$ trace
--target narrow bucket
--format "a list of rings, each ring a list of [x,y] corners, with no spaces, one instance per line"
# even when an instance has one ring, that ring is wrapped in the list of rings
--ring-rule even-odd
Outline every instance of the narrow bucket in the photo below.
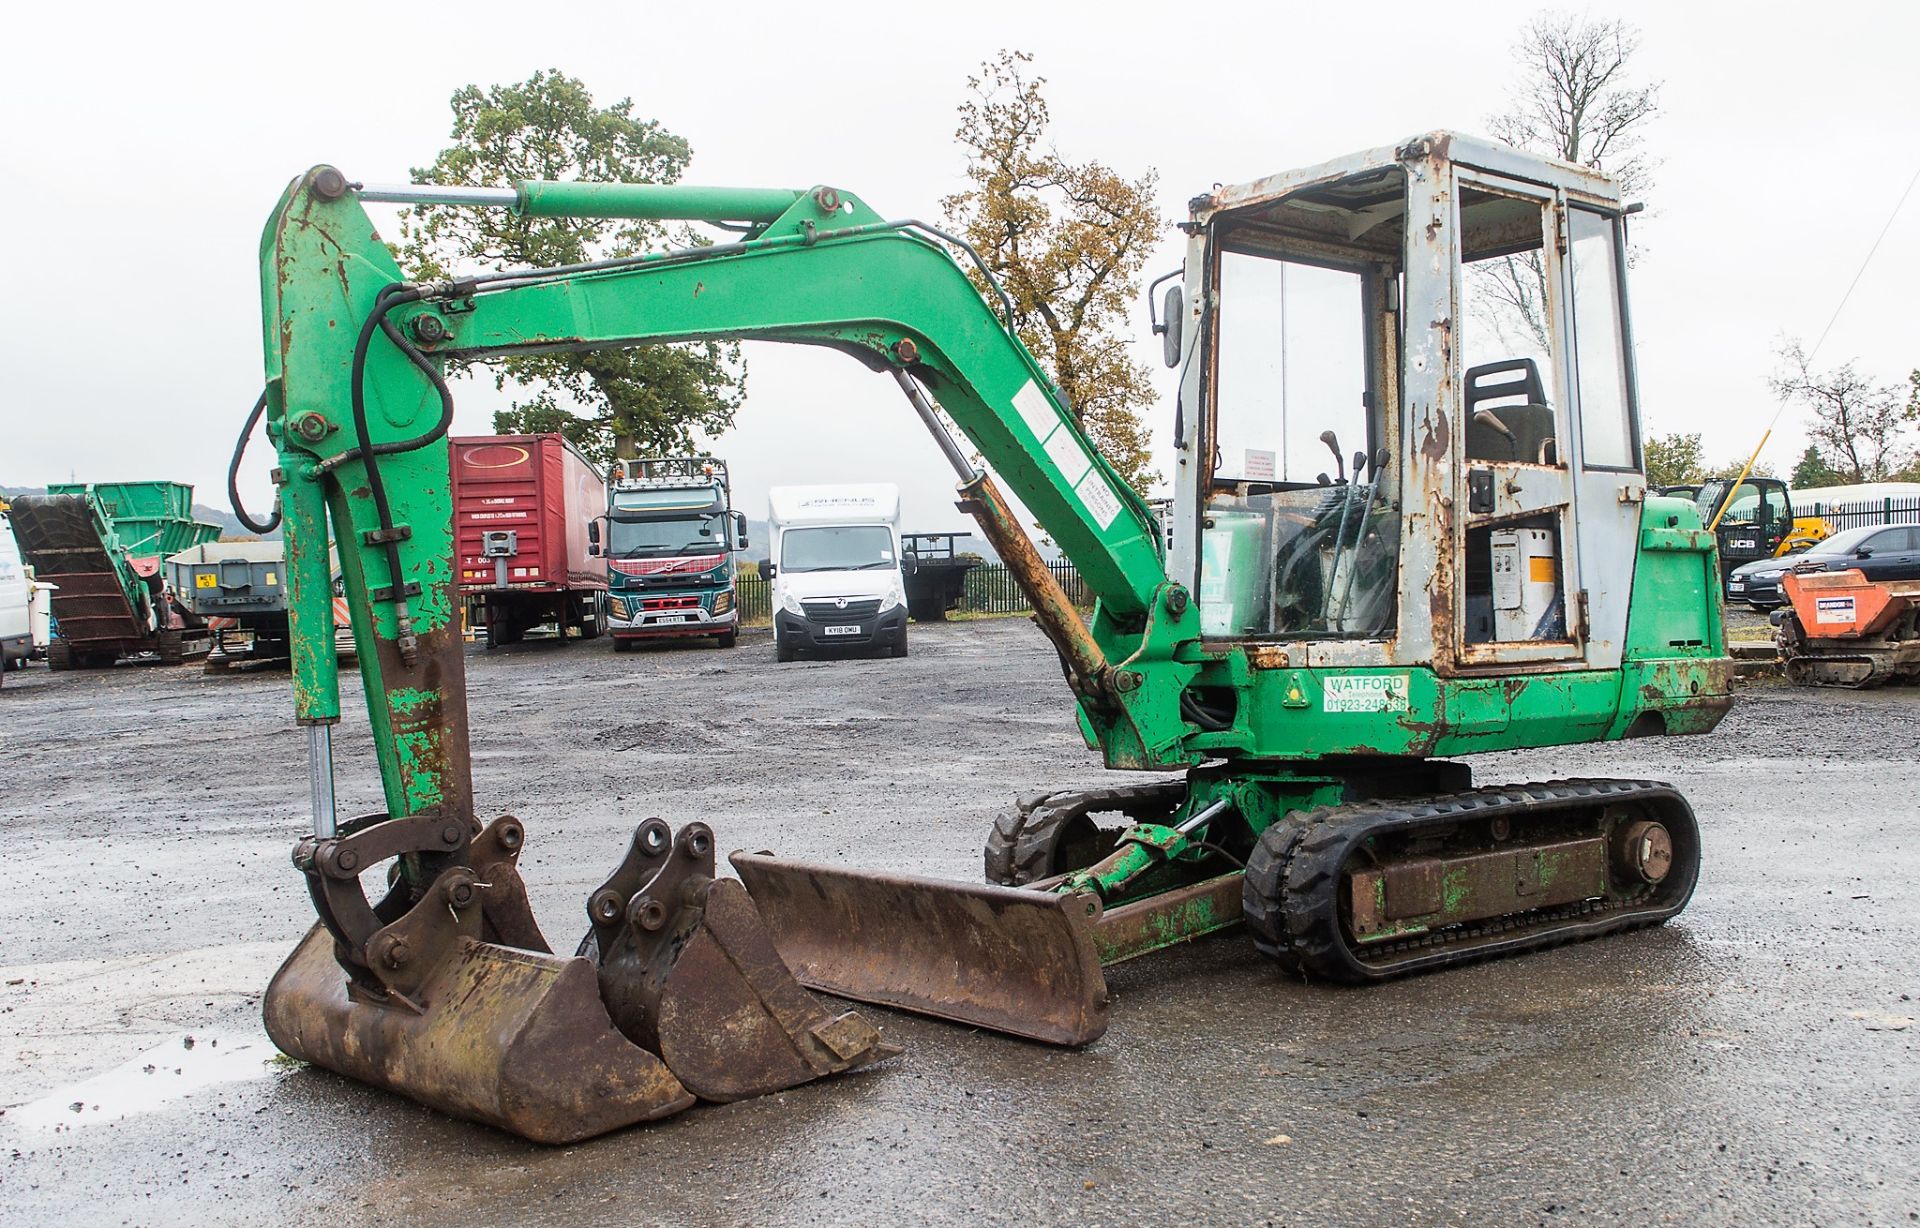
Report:
[[[676,1076],[702,1100],[726,1102],[772,1093],[829,1075],[857,1069],[899,1054],[902,1049],[883,1040],[876,1028],[854,1011],[830,1012],[797,982],[782,962],[749,896],[737,881],[716,879],[705,890],[700,925],[676,957],[659,1001],[657,1031],[660,1053]]]
[[[736,851],[730,859],[762,917],[779,956],[802,984],[829,993],[1061,1045],[1083,1045],[1103,1035],[1108,1023],[1106,986],[1091,931],[1100,914],[1099,903],[1085,897],[922,877],[868,872]]]
[[[615,1029],[601,1001],[593,962],[465,940],[432,971],[416,998],[422,1009],[350,998],[347,977],[334,955],[334,939],[317,924],[277,972],[262,1003],[266,1027],[273,1042],[289,1055],[459,1117],[485,1123],[537,1142],[562,1145],[677,1113],[696,1101],[657,1056],[633,1044]]]

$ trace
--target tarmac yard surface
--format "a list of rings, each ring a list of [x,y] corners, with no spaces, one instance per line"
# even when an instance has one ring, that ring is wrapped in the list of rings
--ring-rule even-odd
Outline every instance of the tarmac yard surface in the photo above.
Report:
[[[280,1059],[259,1030],[259,994],[313,915],[287,853],[305,822],[304,738],[292,727],[286,677],[125,666],[100,673],[10,675],[0,705],[0,1223],[654,1224],[1524,1224],[1907,1224],[1920,1215],[1920,691],[1834,692],[1755,684],[1714,735],[1486,756],[1473,761],[1479,782],[1595,775],[1672,780],[1701,814],[1706,859],[1692,907],[1664,928],[1360,990],[1290,981],[1233,932],[1112,970],[1112,1029],[1084,1051],[1062,1050],[863,1007],[907,1053],[878,1068],[561,1149],[541,1148]],[[586,901],[643,817],[710,821],[722,845],[977,881],[984,832],[1016,794],[1097,781],[1104,773],[1078,739],[1052,651],[1023,620],[915,628],[910,659],[776,665],[764,634],[729,652],[695,646],[616,656],[606,641],[470,653],[475,779],[483,814],[514,812],[529,828],[522,868],[552,945],[570,950]],[[354,680],[336,743],[343,813],[380,805]]]

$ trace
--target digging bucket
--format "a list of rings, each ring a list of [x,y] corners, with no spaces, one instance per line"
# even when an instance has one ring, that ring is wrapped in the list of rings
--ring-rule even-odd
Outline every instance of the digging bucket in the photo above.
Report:
[[[711,830],[689,823],[676,839],[659,819],[642,823],[620,868],[588,901],[592,932],[573,958],[552,955],[533,918],[515,865],[524,835],[512,817],[498,818],[462,849],[459,828],[414,816],[390,825],[373,815],[339,838],[306,841],[296,853],[323,918],[275,975],[262,1007],[269,1036],[287,1054],[462,1118],[483,1122],[541,1143],[569,1143],[678,1112],[700,1100],[727,1101],[765,1094],[884,1059],[900,1052],[858,1014],[825,1010],[789,973],[740,883],[714,880]],[[397,892],[375,906],[362,894],[358,875],[394,850],[437,841],[465,858],[438,863],[417,899]]]
[[[668,844],[665,823],[653,818],[640,826],[633,845],[643,858],[653,850],[666,849],[644,886],[630,895],[617,921],[605,902],[622,894],[633,857],[589,902],[595,930],[583,947],[596,953],[601,997],[617,1027],[635,1042],[660,1055],[681,1082],[703,1100],[726,1102],[766,1094],[877,1062],[901,1052],[855,1011],[830,1012],[798,983],[780,956],[752,900],[737,881],[716,879],[713,834],[704,823],[686,823]]]
[[[659,1057],[632,1043],[614,1027],[601,1000],[592,962],[465,939],[442,958],[411,999],[419,1009],[358,999],[334,953],[334,937],[317,924],[274,977],[264,1001],[265,1022],[272,1041],[288,1055],[403,1096],[459,1118],[482,1122],[537,1142],[561,1145],[679,1112],[696,1101]]]

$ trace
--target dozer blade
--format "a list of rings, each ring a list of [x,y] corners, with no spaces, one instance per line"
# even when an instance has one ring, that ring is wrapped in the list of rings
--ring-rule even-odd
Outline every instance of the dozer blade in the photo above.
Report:
[[[402,1005],[355,1001],[328,930],[316,924],[275,976],[264,1000],[264,1017],[271,1040],[288,1055],[401,1095],[457,1117],[484,1122],[537,1142],[562,1145],[689,1108],[696,1100],[659,1058],[630,1042],[614,1028],[600,999],[592,962],[465,939],[426,976],[413,1000],[424,1005],[417,1012]]]
[[[658,1053],[684,1085],[703,1100],[726,1102],[770,1093],[897,1055],[902,1050],[882,1040],[877,1029],[852,1010],[831,1015],[788,971],[749,896],[737,881],[714,879],[713,835],[704,823],[685,824],[643,888],[632,894],[616,922],[606,902],[633,873],[635,855],[593,899],[594,938],[582,947],[598,952],[601,997],[615,1022],[631,1040]],[[649,819],[635,835],[635,853],[666,848],[665,823]]]
[[[778,954],[803,984],[830,993],[1062,1045],[1080,1045],[1098,1038],[1107,1028],[1107,991],[1092,931],[1101,907],[1087,897],[930,878],[867,872],[740,852],[730,858],[759,911]]]

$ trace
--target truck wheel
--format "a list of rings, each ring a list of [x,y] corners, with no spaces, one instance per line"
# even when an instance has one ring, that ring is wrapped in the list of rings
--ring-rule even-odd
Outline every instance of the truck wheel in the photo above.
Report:
[[[159,632],[157,636],[156,651],[161,662],[168,664],[179,664],[185,656],[182,632],[170,628]]]
[[[580,623],[580,634],[582,639],[596,639],[605,634],[608,628],[608,614],[604,594],[595,593],[588,596],[584,615]]]
[[[74,668],[73,657],[69,643],[63,638],[54,637],[48,645],[46,657],[50,671],[66,671]]]
[[[776,660],[781,663],[789,663],[794,661],[797,655],[794,648],[776,633],[775,641],[776,653]]]
[[[717,646],[722,649],[730,649],[736,646],[737,640],[737,629],[730,629],[717,636]]]

